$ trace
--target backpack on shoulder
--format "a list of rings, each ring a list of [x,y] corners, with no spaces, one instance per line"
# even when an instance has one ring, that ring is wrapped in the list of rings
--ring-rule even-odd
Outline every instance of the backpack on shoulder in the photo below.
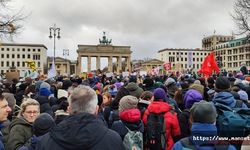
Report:
[[[217,110],[218,115],[216,124],[218,129],[219,136],[224,137],[245,137],[249,135],[250,131],[250,109],[246,108],[233,108],[233,109],[227,106],[222,104],[216,103],[215,106]]]
[[[118,121],[120,119],[119,116],[119,111],[117,110],[111,110],[109,114],[108,121],[108,128],[111,128],[114,121]]]
[[[145,131],[146,133],[146,143],[147,147],[151,150],[161,150],[166,148],[166,138],[165,136],[166,126],[164,122],[164,115],[165,113],[158,114],[154,113],[149,113],[147,121],[147,126]]]
[[[128,128],[125,126],[127,128],[128,132],[125,136],[123,140],[123,144],[125,148],[125,150],[143,150],[143,134],[139,131],[135,130],[137,131],[132,131]]]

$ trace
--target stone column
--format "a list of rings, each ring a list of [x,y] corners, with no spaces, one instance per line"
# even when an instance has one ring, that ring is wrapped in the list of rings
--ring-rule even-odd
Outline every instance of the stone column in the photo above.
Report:
[[[114,57],[110,56],[108,58],[108,71],[113,72],[113,68],[112,59]]]
[[[87,72],[91,72],[91,57],[89,56],[87,56],[87,64],[88,62],[87,67]]]
[[[76,74],[79,75],[81,74],[81,55],[78,55],[77,62],[76,70]]]
[[[70,75],[70,64],[71,63],[67,62],[67,74]]]
[[[127,62],[126,63],[128,71],[131,72],[131,66],[130,62],[131,64],[131,59],[129,55],[126,59]],[[126,71],[127,71],[127,70],[126,69]]]
[[[117,68],[117,73],[119,74],[122,69],[122,56],[118,56],[117,59],[117,65],[118,63]]]
[[[100,56],[97,56],[96,59],[96,70],[100,69]]]

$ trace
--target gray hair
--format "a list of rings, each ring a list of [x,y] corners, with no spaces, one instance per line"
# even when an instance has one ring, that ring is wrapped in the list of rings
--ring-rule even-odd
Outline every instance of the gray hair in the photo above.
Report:
[[[71,108],[71,114],[75,114],[84,112],[92,114],[94,114],[96,110],[96,108],[98,101],[97,95],[93,89],[88,86],[80,85],[72,91],[71,96],[69,98],[69,105]]]

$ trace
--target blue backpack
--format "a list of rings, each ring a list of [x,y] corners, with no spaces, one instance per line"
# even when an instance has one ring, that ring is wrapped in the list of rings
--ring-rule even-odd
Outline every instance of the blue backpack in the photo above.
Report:
[[[250,109],[248,108],[233,108],[233,109],[225,105],[218,103],[215,104],[215,105],[218,115],[216,124],[217,126],[218,131],[218,135],[221,137],[245,137],[249,135],[250,131]]]

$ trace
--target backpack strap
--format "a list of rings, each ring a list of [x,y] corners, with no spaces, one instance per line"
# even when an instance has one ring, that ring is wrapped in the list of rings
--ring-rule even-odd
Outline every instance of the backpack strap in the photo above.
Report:
[[[243,104],[243,101],[241,100],[236,100],[236,104],[235,104],[234,108],[241,108]]]
[[[131,130],[121,121],[123,120],[119,120],[119,122],[129,131],[127,132],[131,132]]]
[[[164,117],[165,113],[161,114],[163,118],[163,128],[161,129],[163,129],[161,137],[161,142],[162,140],[161,144],[162,142],[162,147],[164,150],[167,146],[166,139],[166,134],[165,136],[166,132],[166,128],[165,119]]]
[[[112,109],[109,113],[108,122],[108,126],[110,129],[113,123],[113,113],[114,113]]]

